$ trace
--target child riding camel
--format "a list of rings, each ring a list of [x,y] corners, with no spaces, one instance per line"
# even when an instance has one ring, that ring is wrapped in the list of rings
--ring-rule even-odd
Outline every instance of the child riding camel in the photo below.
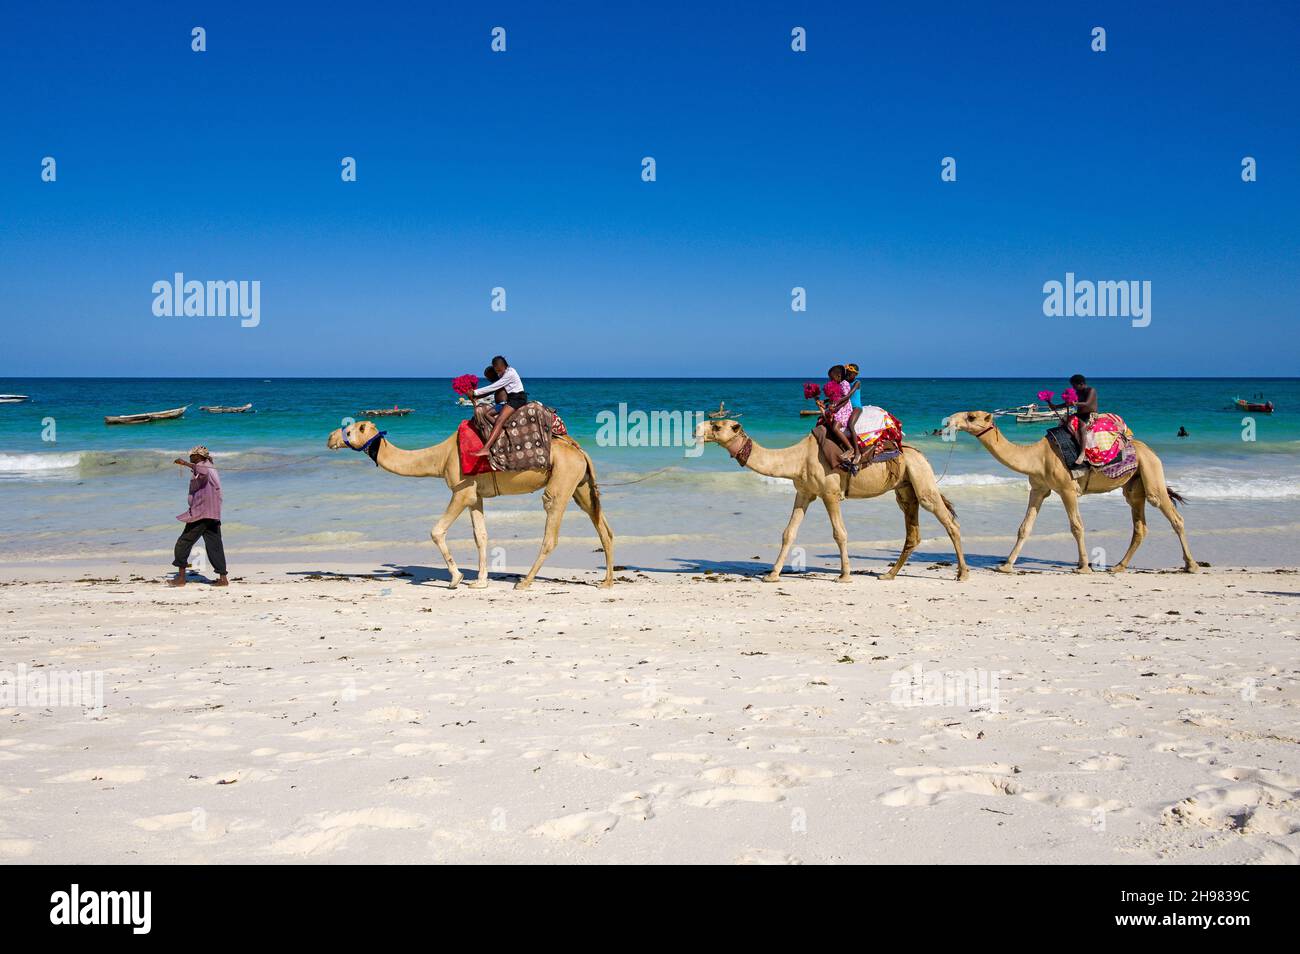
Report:
[[[492,431],[485,441],[482,449],[476,452],[476,456],[483,457],[489,456],[491,446],[498,439],[504,428],[506,422],[514,411],[525,406],[529,401],[522,381],[517,371],[511,367],[503,356],[498,355],[492,359],[492,367],[498,376],[497,380],[475,390],[472,395],[476,398],[503,390],[505,394],[504,406],[499,411]]]
[[[829,381],[825,386],[826,401],[818,401],[819,406],[822,411],[822,420],[829,436],[845,450],[845,458],[851,470],[855,467],[858,454],[855,437],[851,431],[847,430],[853,409],[850,402],[851,385],[845,380],[845,367],[840,365],[835,365],[828,370]]]

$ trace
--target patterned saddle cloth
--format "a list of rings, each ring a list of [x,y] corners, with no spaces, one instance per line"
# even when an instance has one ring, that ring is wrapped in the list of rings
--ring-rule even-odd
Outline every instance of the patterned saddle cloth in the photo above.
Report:
[[[1089,464],[1111,479],[1119,479],[1136,470],[1137,462],[1132,432],[1117,414],[1106,413],[1095,416],[1090,426],[1084,454]],[[1058,426],[1046,432],[1048,439],[1063,464],[1077,477],[1085,473],[1085,468],[1075,463],[1078,455],[1077,420],[1071,417],[1068,427]]]
[[[531,402],[511,413],[499,438],[492,446],[488,459],[492,470],[503,471],[512,470],[549,469],[551,461],[551,443],[553,437],[567,435],[567,429],[556,411],[537,402]],[[475,408],[472,427],[481,441],[486,440],[495,425],[496,415],[490,406],[480,405]]]
[[[869,465],[895,460],[901,455],[901,440],[896,440],[891,436],[878,436],[863,449],[858,465],[860,469]],[[821,448],[824,457],[833,469],[848,469],[848,464],[844,457],[844,451],[834,439],[830,438],[824,425],[818,423],[811,432]]]

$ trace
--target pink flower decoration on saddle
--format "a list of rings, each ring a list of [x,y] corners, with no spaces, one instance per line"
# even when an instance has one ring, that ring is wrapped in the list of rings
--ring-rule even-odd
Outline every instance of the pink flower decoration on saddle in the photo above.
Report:
[[[1072,387],[1067,389],[1062,393],[1062,398],[1064,402],[1071,404],[1077,403],[1078,399],[1078,395],[1074,388]]]
[[[453,379],[452,384],[453,390],[459,395],[469,397],[477,387],[479,379],[476,375],[470,374],[464,374]]]

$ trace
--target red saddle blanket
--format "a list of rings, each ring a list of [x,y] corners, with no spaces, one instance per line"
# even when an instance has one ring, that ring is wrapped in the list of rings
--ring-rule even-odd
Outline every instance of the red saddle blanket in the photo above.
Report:
[[[471,476],[491,472],[492,468],[489,458],[476,456],[476,452],[483,448],[483,440],[475,429],[471,420],[463,420],[459,426],[458,431],[458,445],[462,475]]]

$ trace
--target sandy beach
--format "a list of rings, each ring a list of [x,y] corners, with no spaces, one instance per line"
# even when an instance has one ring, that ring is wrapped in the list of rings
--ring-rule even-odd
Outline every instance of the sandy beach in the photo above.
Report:
[[[1197,575],[1150,571],[1079,576],[1054,568],[1002,575],[979,566],[959,585],[948,566],[915,561],[891,584],[862,571],[846,586],[819,572],[791,575],[771,586],[739,573],[658,574],[622,569],[613,591],[595,588],[596,572],[547,566],[531,592],[517,592],[500,576],[486,590],[448,589],[442,570],[397,575],[375,562],[310,573],[300,564],[239,571],[230,589],[162,587],[157,563],[30,570],[0,585],[5,637],[0,669],[35,686],[61,672],[102,687],[102,698],[5,700],[0,716],[0,861],[40,863],[234,862],[1059,863],[1295,863],[1300,854],[1300,684],[1297,679],[1300,580],[1296,570],[1216,567]]]

